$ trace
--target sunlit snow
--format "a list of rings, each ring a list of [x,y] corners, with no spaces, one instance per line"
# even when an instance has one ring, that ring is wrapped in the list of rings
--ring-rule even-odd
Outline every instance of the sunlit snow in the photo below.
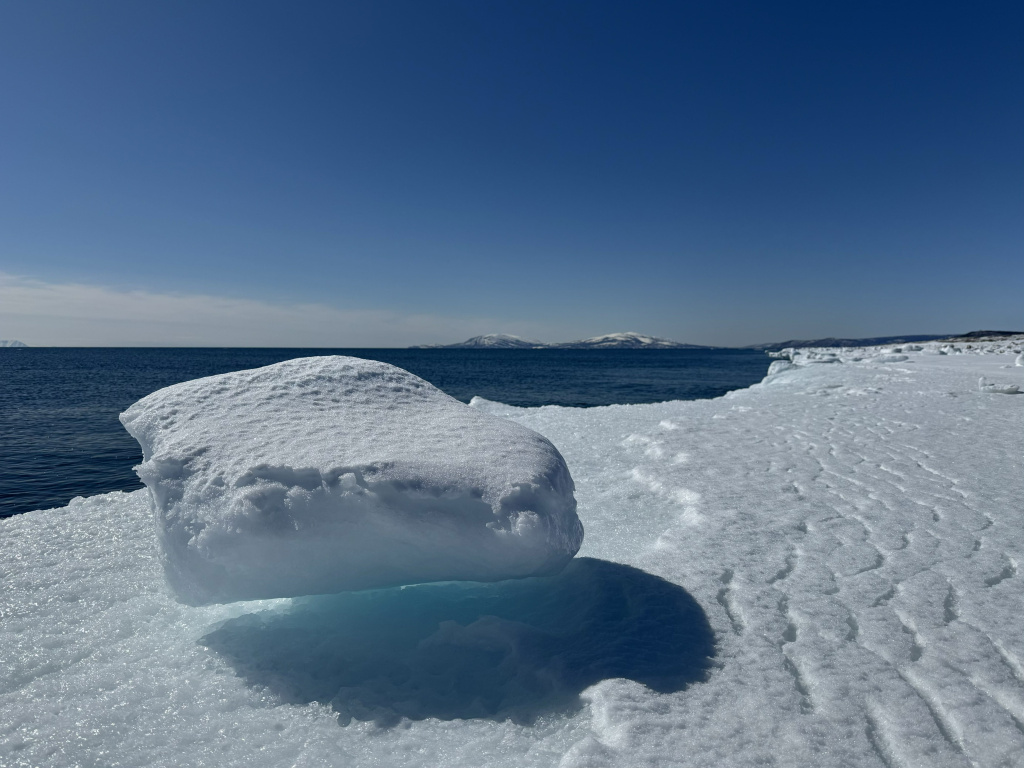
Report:
[[[478,400],[475,408],[511,419],[548,437],[569,463],[587,536],[579,556],[557,576],[492,583],[449,583],[195,608],[176,602],[163,578],[147,492],[98,496],[0,522],[0,766],[251,766],[1018,766],[1024,757],[1024,584],[1024,396],[1009,393],[1024,383],[1019,340],[1002,343],[785,352],[763,384],[714,400],[584,409],[520,409]]]
[[[579,549],[584,531],[576,514],[572,480],[562,457],[548,440],[522,426],[472,409],[408,372],[385,363],[342,356],[319,356],[189,381],[162,389],[132,405],[120,419],[142,446],[145,461],[136,469],[152,495],[168,579],[183,601],[193,604],[297,596],[439,581],[464,580],[489,581],[557,573]]]

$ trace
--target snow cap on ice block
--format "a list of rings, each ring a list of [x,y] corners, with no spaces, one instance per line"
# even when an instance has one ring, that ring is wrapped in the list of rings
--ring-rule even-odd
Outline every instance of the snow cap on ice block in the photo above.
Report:
[[[142,447],[145,460],[136,468],[153,501],[168,580],[182,601],[195,604],[325,593],[445,580],[490,581],[556,573],[577,553],[584,533],[576,512],[573,482],[562,456],[548,440],[526,428],[468,407],[407,371],[379,362],[339,356],[295,359],[270,366],[194,380],[159,390],[129,407],[120,420]]]

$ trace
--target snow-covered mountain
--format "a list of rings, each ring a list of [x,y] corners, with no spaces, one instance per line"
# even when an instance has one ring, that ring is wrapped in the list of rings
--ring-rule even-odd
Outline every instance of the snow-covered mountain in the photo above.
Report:
[[[699,345],[686,344],[667,339],[645,335],[633,332],[624,332],[603,335],[581,340],[552,345],[562,348],[593,348],[598,349],[619,348],[638,349],[642,348],[651,349],[661,349],[706,348]]]
[[[536,349],[540,348],[607,349],[619,348],[624,349],[675,349],[706,348],[699,345],[686,344],[662,338],[631,332],[623,332],[603,335],[580,340],[558,343],[548,343],[506,334],[489,334],[473,337],[463,342],[447,345],[431,345],[436,348],[509,348]]]
[[[543,342],[525,339],[517,336],[506,334],[487,334],[473,337],[463,342],[447,345],[429,345],[433,347],[448,348],[520,348],[524,349],[541,348],[551,346]]]
[[[29,346],[20,341],[16,340],[0,340],[0,348],[15,348],[26,347]]]

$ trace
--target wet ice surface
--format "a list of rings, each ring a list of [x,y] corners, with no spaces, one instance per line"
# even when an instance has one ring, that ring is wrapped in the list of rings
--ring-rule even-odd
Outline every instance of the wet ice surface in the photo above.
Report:
[[[0,765],[235,765],[540,766],[739,765],[992,766],[1024,763],[1024,573],[1024,396],[979,389],[979,376],[1002,390],[1024,382],[1010,347],[1001,354],[926,354],[930,348],[786,367],[756,387],[715,400],[589,409],[516,409],[480,401],[476,405],[536,429],[559,447],[572,472],[587,538],[577,560],[555,578],[471,585],[438,584],[335,596],[191,608],[175,603],[163,582],[145,494],[110,494],[0,522]]]

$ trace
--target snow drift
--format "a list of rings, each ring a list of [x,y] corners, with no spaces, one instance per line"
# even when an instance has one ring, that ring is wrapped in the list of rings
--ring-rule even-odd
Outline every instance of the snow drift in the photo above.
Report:
[[[165,388],[135,403],[120,418],[142,447],[145,461],[135,469],[150,491],[168,579],[182,601],[193,604],[293,596],[447,580],[492,581],[558,572],[578,552],[584,531],[576,513],[573,481],[560,454],[547,439],[520,425],[472,409],[404,370],[376,361],[334,356],[292,360],[258,369],[205,378]]]

